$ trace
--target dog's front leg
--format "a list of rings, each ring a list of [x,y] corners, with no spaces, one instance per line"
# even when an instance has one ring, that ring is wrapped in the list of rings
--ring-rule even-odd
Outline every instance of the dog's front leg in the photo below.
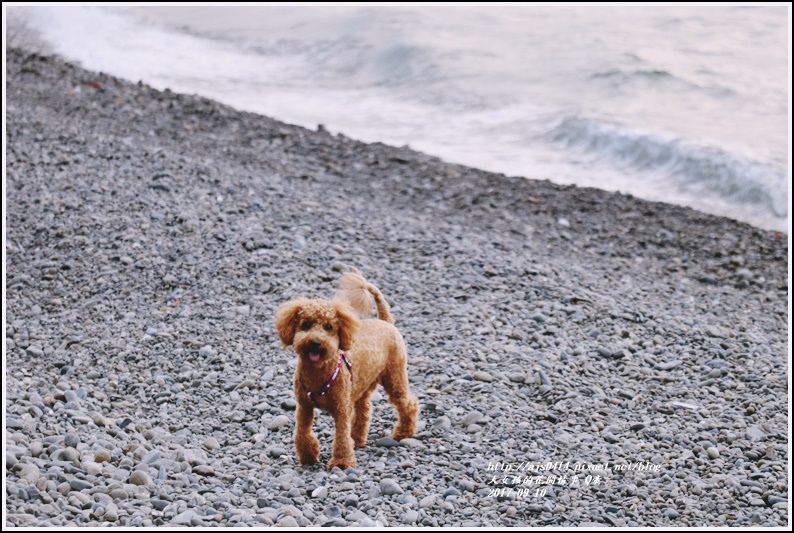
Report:
[[[333,413],[335,424],[335,432],[333,446],[332,458],[328,466],[329,470],[335,467],[338,467],[344,470],[348,467],[355,467],[356,463],[351,435],[351,429],[352,409],[340,409]]]
[[[312,426],[314,418],[314,407],[310,402],[301,400],[297,401],[296,416],[296,429],[294,435],[294,440],[299,460],[301,464],[313,464],[318,461],[320,452],[320,446],[319,441],[312,430]]]

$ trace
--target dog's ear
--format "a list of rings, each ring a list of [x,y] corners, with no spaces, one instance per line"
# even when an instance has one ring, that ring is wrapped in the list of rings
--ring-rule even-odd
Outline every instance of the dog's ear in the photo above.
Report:
[[[297,299],[282,304],[278,310],[275,317],[275,323],[278,334],[282,343],[285,348],[291,346],[298,326],[298,316],[302,308],[306,301],[305,299]]]
[[[337,302],[335,304],[339,329],[338,335],[339,339],[339,349],[346,352],[352,344],[353,339],[359,327],[359,321],[354,311],[344,304]]]

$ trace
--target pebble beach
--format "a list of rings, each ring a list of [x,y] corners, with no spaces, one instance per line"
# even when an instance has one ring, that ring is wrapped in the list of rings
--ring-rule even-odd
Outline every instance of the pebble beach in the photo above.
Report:
[[[7,50],[5,296],[5,523],[6,527],[148,526],[683,527],[784,527],[789,525],[789,376],[788,236],[673,205],[643,201],[627,195],[491,173],[454,164],[402,147],[362,143],[319,126],[313,131],[234,109],[201,97],[165,92],[82,69],[57,58]],[[353,265],[384,293],[407,345],[410,383],[421,404],[419,432],[399,442],[389,438],[397,416],[382,392],[375,394],[368,445],[356,450],[357,468],[326,470],[334,430],[332,417],[318,412],[314,426],[321,443],[321,464],[299,466],[293,444],[295,355],[281,346],[272,321],[279,304],[296,296],[331,298],[341,273]]]

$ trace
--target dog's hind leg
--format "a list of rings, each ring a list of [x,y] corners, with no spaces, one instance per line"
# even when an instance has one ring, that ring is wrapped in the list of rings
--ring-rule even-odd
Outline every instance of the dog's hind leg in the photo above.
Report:
[[[394,405],[398,414],[398,421],[392,434],[393,439],[399,440],[410,437],[416,432],[419,409],[418,398],[410,391],[408,379],[407,369],[404,364],[398,368],[392,368],[382,376],[381,383],[388,394],[388,401]]]

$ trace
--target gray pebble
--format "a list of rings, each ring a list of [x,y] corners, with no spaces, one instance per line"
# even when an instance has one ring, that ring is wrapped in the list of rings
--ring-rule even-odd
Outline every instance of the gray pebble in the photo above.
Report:
[[[663,363],[658,363],[653,367],[658,370],[663,371],[671,370],[679,366],[683,363],[680,359],[667,362]]]
[[[86,461],[88,460],[82,462],[81,467],[88,475],[95,475],[93,476],[99,475],[102,471],[102,465],[99,464],[93,461]]]
[[[43,357],[44,353],[41,347],[37,345],[31,345],[26,348],[26,354],[33,357],[40,358],[38,357]]]
[[[220,444],[216,438],[211,436],[206,439],[205,440],[203,444],[204,447],[208,450],[212,451],[220,448]]]
[[[30,482],[34,482],[39,479],[40,473],[39,468],[32,464],[24,464],[19,473],[19,477],[26,480]]]
[[[208,345],[206,345],[199,349],[199,356],[207,358],[207,357],[211,357],[215,355],[216,353],[212,346]]]
[[[433,423],[432,427],[439,430],[444,431],[451,429],[452,425],[450,419],[446,416],[439,416]]]
[[[140,470],[135,470],[129,475],[128,482],[134,485],[147,486],[151,485],[152,481],[147,472]]]
[[[278,521],[278,526],[283,527],[299,527],[299,525],[297,521],[294,517],[289,516],[285,516]]]
[[[444,491],[443,495],[445,498],[449,496],[460,496],[462,495],[461,491],[454,487],[449,487]]]
[[[296,408],[297,404],[295,400],[291,398],[288,398],[281,402],[280,406],[282,409],[287,410],[294,411]]]
[[[78,491],[86,490],[92,488],[93,484],[87,481],[78,479],[72,479],[69,483],[71,490]]]
[[[324,508],[323,511],[324,514],[329,517],[336,517],[340,516],[342,511],[339,507],[334,505],[331,505]]]
[[[145,464],[151,464],[155,463],[160,460],[161,456],[158,450],[154,449],[149,451],[141,458],[141,462]]]
[[[215,474],[214,469],[209,465],[197,465],[192,468],[193,473],[204,476],[214,476]]]
[[[171,519],[170,522],[171,525],[192,525],[192,520],[197,519],[201,520],[201,518],[195,511],[191,510],[187,510],[178,514]]]
[[[413,524],[417,522],[419,515],[417,511],[413,510],[408,510],[404,515],[402,519],[402,523],[409,524]]]
[[[62,461],[75,463],[79,456],[78,451],[74,448],[67,448],[59,449],[50,447],[47,451],[49,452],[51,456],[55,457],[59,460]]]
[[[128,499],[130,497],[128,492],[122,488],[116,488],[110,490],[109,494],[113,499],[124,500]]]
[[[462,426],[468,426],[474,424],[483,420],[484,416],[481,412],[477,411],[471,411],[462,421]]]
[[[276,431],[282,427],[287,426],[291,424],[290,418],[285,415],[279,415],[274,417],[269,424],[269,429],[272,431]]]
[[[429,495],[421,499],[419,502],[420,509],[421,508],[425,509],[430,507],[435,503],[436,497],[435,495]]]
[[[269,456],[275,459],[288,454],[287,450],[280,446],[272,446],[267,448],[267,452]]]
[[[403,490],[393,479],[388,478],[380,480],[380,490],[383,495],[403,494]]]

